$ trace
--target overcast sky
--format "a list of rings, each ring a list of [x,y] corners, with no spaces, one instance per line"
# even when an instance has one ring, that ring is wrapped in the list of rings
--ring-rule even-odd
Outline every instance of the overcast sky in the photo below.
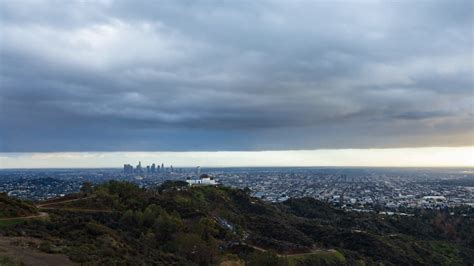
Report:
[[[474,146],[474,105],[473,1],[468,1],[133,1],[19,1],[0,1],[0,152],[157,151],[244,151],[318,149],[429,147]]]

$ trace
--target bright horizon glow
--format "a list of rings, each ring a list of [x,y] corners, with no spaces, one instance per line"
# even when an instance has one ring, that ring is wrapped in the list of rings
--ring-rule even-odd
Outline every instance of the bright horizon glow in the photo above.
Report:
[[[144,166],[154,163],[163,163],[168,166],[171,164],[175,167],[193,167],[197,166],[206,167],[273,167],[277,166],[286,167],[316,167],[320,166],[349,167],[474,167],[474,146],[467,147],[440,147],[418,148],[368,149],[307,150],[269,151],[230,151],[208,152],[68,152],[46,153],[0,153],[0,169],[23,168],[97,168],[122,167],[125,162],[134,165],[141,161]]]

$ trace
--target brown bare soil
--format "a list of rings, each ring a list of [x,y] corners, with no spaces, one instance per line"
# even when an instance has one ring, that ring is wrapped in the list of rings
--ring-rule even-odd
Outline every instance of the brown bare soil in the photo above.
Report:
[[[41,212],[37,214],[39,215],[22,216],[17,217],[1,218],[0,217],[0,221],[18,220],[25,219],[35,219],[48,217],[48,214],[44,212]]]
[[[51,254],[39,251],[38,247],[42,240],[30,237],[10,237],[0,236],[0,256],[5,256],[10,258],[14,261],[20,262],[24,265],[40,266],[59,265],[65,266],[74,265],[79,265],[69,260],[68,256],[61,254]]]

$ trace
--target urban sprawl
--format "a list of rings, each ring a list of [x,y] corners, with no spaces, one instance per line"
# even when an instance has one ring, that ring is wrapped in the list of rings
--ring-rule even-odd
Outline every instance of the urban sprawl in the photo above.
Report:
[[[474,206],[474,169],[408,168],[287,168],[283,167],[255,168],[178,168],[161,163],[144,166],[140,162],[135,167],[130,164],[125,164],[122,169],[115,168],[105,169],[72,169],[0,170],[0,191],[12,196],[33,201],[63,196],[78,191],[85,181],[97,184],[110,180],[120,180],[132,182],[142,187],[151,187],[159,185],[167,180],[184,180],[190,185],[219,185],[247,189],[251,195],[272,202],[279,202],[295,197],[312,197],[349,211],[368,212],[409,215],[414,210],[422,208],[434,208],[438,209],[459,207],[470,209]]]

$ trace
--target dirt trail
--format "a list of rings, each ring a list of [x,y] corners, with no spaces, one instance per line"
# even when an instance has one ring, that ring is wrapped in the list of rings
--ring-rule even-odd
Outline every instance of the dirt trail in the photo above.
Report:
[[[48,217],[48,213],[44,212],[40,212],[38,215],[24,216],[14,217],[4,218],[0,218],[0,221],[19,220],[34,219]]]
[[[282,257],[290,257],[303,256],[307,255],[316,254],[319,252],[327,252],[334,253],[337,251],[333,249],[319,249],[317,250],[313,250],[310,252],[304,253],[286,254],[277,254],[277,256]]]
[[[37,204],[36,207],[40,208],[44,208],[46,206],[52,205],[65,203],[77,201],[93,198],[96,196],[88,196],[90,197],[79,198],[67,200],[61,201],[50,202],[48,203]]]
[[[316,249],[318,250],[313,250],[310,252],[303,253],[285,254],[275,254],[279,257],[286,257],[299,256],[315,254],[319,252],[329,252],[333,253],[337,251],[333,249]],[[263,248],[252,245],[246,244],[248,246],[253,248],[258,251],[265,252],[269,250]]]
[[[75,212],[97,213],[110,213],[114,212],[110,210],[96,209],[77,208],[73,207],[60,207],[62,206],[56,207],[48,207],[48,206],[66,203],[84,200],[92,198],[93,198],[97,197],[93,195],[88,197],[72,199],[68,200],[51,202],[47,203],[37,204],[36,207],[42,210],[61,210]]]
[[[113,211],[112,210],[94,209],[88,209],[76,208],[58,207],[50,207],[46,208],[43,207],[40,209],[45,210],[58,210],[74,212],[94,213],[113,213]]]
[[[50,205],[54,205],[72,202],[84,200],[92,198],[94,198],[97,196],[88,196],[90,197],[79,198],[61,201],[49,202],[50,203],[37,204],[36,207],[42,210],[61,210],[73,212],[95,213],[110,213],[114,212],[112,210],[96,209],[79,208],[71,207],[60,207],[62,206],[55,207]],[[50,206],[52,207],[47,207]]]

